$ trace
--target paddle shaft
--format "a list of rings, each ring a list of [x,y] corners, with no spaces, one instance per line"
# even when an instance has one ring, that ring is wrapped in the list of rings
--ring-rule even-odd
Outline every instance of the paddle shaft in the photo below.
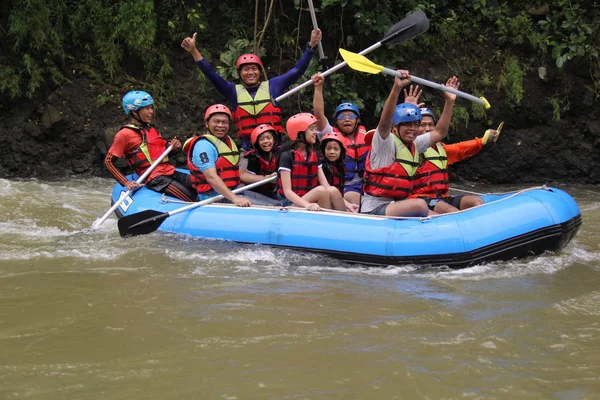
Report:
[[[315,30],[319,29],[317,23],[316,15],[314,7],[313,2],[312,0],[308,0],[308,3],[311,17],[312,21],[313,27]],[[325,58],[321,40],[318,41],[319,60],[321,61]]]
[[[383,39],[360,52],[361,55],[367,54],[387,43],[394,44],[401,43],[427,30],[430,25],[424,13],[420,11],[407,16],[389,29]],[[311,85],[313,80],[309,80],[272,100],[276,105],[280,101],[301,90]],[[323,77],[327,76],[348,65],[346,61],[344,61],[321,73]],[[408,37],[402,38],[398,38],[402,34],[408,35]]]
[[[202,201],[196,202],[181,208],[168,212],[168,216],[172,216],[192,209],[198,207],[212,203],[216,201],[226,198],[222,195],[218,195]],[[278,176],[273,176],[257,182],[252,183],[236,189],[232,190],[232,193],[236,194],[253,188],[264,184],[274,180],[278,178]]]
[[[275,99],[276,103],[305,88],[312,85],[312,80],[308,80],[302,84],[281,95]],[[321,73],[321,76],[325,77],[348,65],[346,61],[340,63]],[[380,41],[365,49],[358,53],[362,55],[367,54],[376,49],[382,46],[383,43]]]
[[[411,75],[411,82],[419,84],[443,91],[448,92],[467,99],[471,101],[485,106],[485,101],[470,94],[433,82]],[[386,74],[391,75],[402,78],[406,78],[397,71],[387,67],[383,67],[382,72]]]
[[[92,228],[98,228],[119,206],[134,190],[127,190],[113,205],[99,220],[93,223]],[[135,182],[139,184],[142,183],[157,166],[162,162],[163,158],[167,156],[173,149],[173,147],[171,144],[159,157]]]

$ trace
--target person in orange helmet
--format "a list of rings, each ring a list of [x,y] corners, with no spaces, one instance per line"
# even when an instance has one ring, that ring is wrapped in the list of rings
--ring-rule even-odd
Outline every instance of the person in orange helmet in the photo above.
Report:
[[[214,70],[202,55],[196,46],[196,33],[182,41],[181,46],[190,53],[199,68],[218,91],[225,97],[233,112],[233,121],[238,131],[238,135],[242,142],[242,150],[247,151],[252,149],[250,137],[252,130],[260,124],[269,124],[278,132],[277,145],[281,144],[281,137],[284,133],[281,118],[281,109],[271,101],[281,95],[305,73],[314,54],[313,49],[318,43],[322,35],[321,30],[317,29],[311,32],[311,36],[304,53],[294,68],[279,76],[267,80],[264,66],[260,58],[254,54],[243,54],[237,59],[236,69],[241,81],[238,85],[226,80],[218,74]]]

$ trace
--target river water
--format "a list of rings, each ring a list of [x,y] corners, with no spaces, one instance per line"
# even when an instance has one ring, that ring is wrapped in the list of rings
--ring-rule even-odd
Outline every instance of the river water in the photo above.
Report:
[[[558,186],[572,194],[581,206],[583,223],[575,239],[564,251],[531,259],[482,265],[461,270],[427,269],[404,266],[373,268],[346,265],[327,257],[265,247],[195,239],[161,233],[121,239],[113,216],[96,231],[87,228],[109,208],[110,179],[71,179],[57,182],[0,180],[0,399],[523,399],[600,399],[600,190],[600,186]],[[523,188],[492,187],[489,191]],[[474,186],[471,190],[484,191],[490,189]]]

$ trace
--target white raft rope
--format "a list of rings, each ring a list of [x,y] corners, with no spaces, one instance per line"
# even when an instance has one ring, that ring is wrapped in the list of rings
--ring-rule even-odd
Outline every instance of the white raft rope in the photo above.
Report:
[[[514,192],[481,193],[453,188],[449,189],[480,196],[492,195],[493,196],[499,196],[509,194],[511,195],[466,209],[448,213],[433,215],[424,217],[383,216],[370,214],[352,213],[345,211],[322,209],[320,213],[348,216],[359,218],[376,219],[414,220],[423,221],[427,221],[447,215],[458,214],[473,209],[508,200],[515,197],[530,191],[541,190],[552,190],[545,185],[527,188]],[[275,209],[285,212],[293,211],[294,212],[305,212],[314,213],[314,211],[308,211],[302,208],[298,207],[263,206],[253,205],[254,208]],[[185,204],[192,204],[195,202],[187,202],[182,200],[170,199],[163,193],[160,202],[162,204],[170,203]],[[236,206],[232,204],[214,203],[210,206],[227,207]]]

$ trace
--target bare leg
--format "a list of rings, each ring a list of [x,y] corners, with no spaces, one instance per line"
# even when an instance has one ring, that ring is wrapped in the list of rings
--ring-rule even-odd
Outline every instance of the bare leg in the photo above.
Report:
[[[324,186],[319,185],[301,197],[307,201],[311,203],[318,203],[321,208],[332,209],[332,205],[327,190]]]
[[[470,195],[466,195],[462,197],[460,204],[460,209],[462,210],[480,205],[484,204],[484,202],[482,198],[478,196]]]
[[[434,211],[437,213],[441,214],[459,211],[458,209],[451,205],[441,200],[435,204]]]
[[[356,192],[349,191],[344,194],[344,198],[349,202],[358,205],[360,205],[361,196],[360,193]]]
[[[425,200],[421,199],[408,199],[390,203],[386,209],[386,216],[426,217],[429,213],[429,209]]]
[[[330,200],[334,209],[340,211],[346,211],[346,207],[341,193],[336,187],[332,186],[330,186],[327,190],[329,197]]]

